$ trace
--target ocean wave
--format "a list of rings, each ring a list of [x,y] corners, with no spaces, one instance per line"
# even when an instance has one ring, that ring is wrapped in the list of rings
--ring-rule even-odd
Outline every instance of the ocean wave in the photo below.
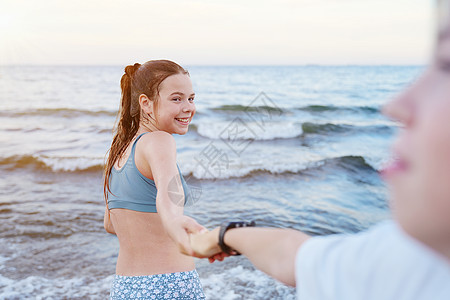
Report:
[[[308,106],[297,107],[292,109],[293,110],[297,110],[314,113],[329,112],[346,112],[353,113],[376,114],[380,112],[379,107],[365,106],[345,106],[323,105],[306,105]],[[292,110],[291,109],[269,106],[255,106],[233,105],[224,105],[216,107],[210,109],[214,111],[234,113],[245,112],[261,112],[266,114],[269,113],[286,113]]]
[[[218,122],[194,124],[190,125],[190,130],[198,134],[203,137],[211,139],[224,139],[231,138],[234,140],[256,140],[265,141],[281,139],[290,139],[308,136],[306,135],[317,134],[324,135],[341,133],[350,133],[354,134],[361,133],[366,133],[383,134],[392,132],[393,128],[387,125],[370,125],[364,126],[348,124],[322,123],[304,122],[305,123],[293,122],[268,122],[262,125],[254,122],[243,122],[234,120],[229,122]]]
[[[349,156],[312,160],[307,162],[269,164],[265,165],[261,163],[255,164],[243,164],[235,165],[231,164],[219,171],[213,169],[207,170],[200,165],[194,163],[183,167],[183,175],[187,178],[192,176],[197,179],[219,179],[242,178],[249,178],[264,175],[292,175],[323,168],[339,169],[354,173],[357,172],[377,172],[376,167],[372,166],[363,156]],[[69,157],[49,157],[29,155],[13,156],[0,159],[0,166],[8,170],[23,169],[29,169],[40,172],[75,173],[100,172],[103,171],[104,165],[102,159],[98,158]]]
[[[328,165],[334,165],[339,167],[348,171],[355,172],[365,171],[372,172],[377,172],[376,168],[371,165],[371,164],[367,162],[365,158],[361,156],[357,156],[349,155],[348,156],[344,156],[328,159],[325,160],[325,164]]]
[[[273,175],[280,176],[300,174],[304,172],[313,172],[325,169],[339,170],[344,170],[345,172],[356,173],[362,172],[373,173],[377,172],[376,168],[369,163],[364,157],[348,155],[338,157],[321,159],[304,163],[277,164],[273,164],[265,166],[260,165],[236,166],[231,165],[226,168],[219,171],[213,168],[207,169],[200,165],[184,166],[183,170],[188,182],[191,176],[197,179],[205,179],[210,180],[240,178],[249,178],[266,175]]]
[[[304,122],[302,126],[303,135],[312,134],[317,134],[340,133],[374,133],[379,134],[392,132],[392,127],[385,125],[379,125],[361,126],[346,124],[323,123],[318,123]]]
[[[278,107],[268,106],[263,105],[261,106],[254,106],[234,105],[223,105],[221,106],[212,108],[210,109],[214,111],[231,112],[257,112],[264,111],[265,113],[270,112],[277,112],[279,113],[284,111],[284,110]]]
[[[341,124],[335,124],[331,123],[321,124],[306,122],[302,124],[302,129],[304,134],[313,134],[334,133],[339,133],[346,132],[351,130],[355,127],[351,125]]]
[[[323,105],[309,105],[302,107],[298,107],[297,110],[298,110],[315,113],[326,112],[348,112],[357,113],[374,114],[379,113],[379,108],[367,106],[343,106]]]
[[[118,111],[94,110],[89,110],[66,108],[37,108],[39,109],[34,109],[18,111],[11,110],[9,111],[0,111],[0,117],[11,117],[34,116],[54,116],[58,117],[71,118],[83,116],[116,116]]]
[[[54,157],[30,155],[15,155],[0,159],[0,165],[8,170],[19,169],[31,169],[37,171],[60,172],[98,172],[103,170],[103,160],[99,158],[71,157]]]

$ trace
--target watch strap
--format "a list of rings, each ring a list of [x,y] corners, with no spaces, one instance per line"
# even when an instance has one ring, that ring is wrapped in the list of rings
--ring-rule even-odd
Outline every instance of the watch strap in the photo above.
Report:
[[[222,251],[227,254],[235,256],[238,255],[242,255],[238,251],[234,250],[224,243],[224,236],[226,232],[230,229],[235,228],[252,227],[256,226],[255,221],[246,222],[242,221],[238,222],[226,222],[222,224],[221,224],[219,232],[219,239],[218,244]]]

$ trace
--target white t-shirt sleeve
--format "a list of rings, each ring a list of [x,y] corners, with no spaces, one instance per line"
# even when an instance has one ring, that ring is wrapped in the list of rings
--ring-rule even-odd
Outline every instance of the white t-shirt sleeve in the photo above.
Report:
[[[297,295],[299,300],[322,299],[343,299],[347,300],[358,299],[391,300],[412,299],[435,299],[450,300],[450,263],[408,236],[393,222],[389,221],[379,225],[368,231],[353,235],[335,235],[311,238],[299,248],[296,259],[296,277]]]

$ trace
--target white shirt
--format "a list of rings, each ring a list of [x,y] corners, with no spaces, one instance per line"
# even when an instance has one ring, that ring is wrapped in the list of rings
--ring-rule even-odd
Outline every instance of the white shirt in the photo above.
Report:
[[[311,238],[298,249],[296,260],[296,276],[297,296],[299,300],[325,299],[360,300],[420,300],[450,300],[450,262],[430,249],[409,236],[393,221],[386,221],[370,230],[353,235],[335,235]]]

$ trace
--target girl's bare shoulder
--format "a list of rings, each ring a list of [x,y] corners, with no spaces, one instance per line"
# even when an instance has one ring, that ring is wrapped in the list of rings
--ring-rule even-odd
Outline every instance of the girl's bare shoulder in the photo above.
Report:
[[[174,137],[170,134],[166,132],[162,131],[156,131],[154,132],[150,132],[142,136],[140,140],[141,140],[139,149],[145,152],[150,152],[154,155],[158,153],[161,154],[168,154],[176,152],[176,145]]]

